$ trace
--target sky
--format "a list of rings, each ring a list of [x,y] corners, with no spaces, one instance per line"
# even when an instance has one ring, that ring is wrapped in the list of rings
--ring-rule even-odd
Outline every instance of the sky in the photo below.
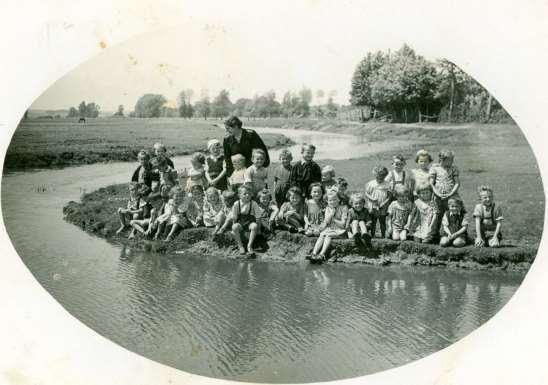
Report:
[[[359,7],[339,7],[340,3],[312,0],[296,3],[289,8],[285,2],[269,2],[252,9],[254,3],[248,3],[249,17],[242,13],[243,7],[225,8],[222,14],[211,13],[211,8],[201,8],[197,1],[178,25],[136,37],[118,45],[110,46],[57,81],[32,104],[32,109],[66,109],[83,101],[98,103],[103,111],[114,111],[122,103],[127,111],[132,110],[139,97],[146,93],[161,93],[169,100],[176,100],[180,90],[194,89],[194,101],[206,92],[212,99],[222,89],[227,89],[233,102],[242,97],[249,97],[274,89],[279,101],[287,90],[297,91],[305,86],[313,90],[336,91],[335,102],[348,104],[351,77],[356,66],[368,51],[395,49],[408,42],[419,54],[431,59],[437,58],[435,38],[427,48],[412,44],[414,39],[430,32],[413,20],[416,8],[410,7],[402,17],[393,14],[389,7],[371,10]],[[386,24],[379,22],[371,23],[370,20],[387,20]],[[391,28],[395,21],[400,28]]]

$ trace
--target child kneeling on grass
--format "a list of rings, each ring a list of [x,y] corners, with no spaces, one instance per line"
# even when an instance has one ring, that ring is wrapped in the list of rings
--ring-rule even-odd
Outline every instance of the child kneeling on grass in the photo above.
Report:
[[[254,256],[253,244],[259,231],[258,219],[260,218],[262,211],[258,203],[253,200],[252,199],[253,192],[251,187],[247,185],[242,185],[239,189],[239,199],[234,204],[232,210],[232,221],[233,219],[232,232],[241,255],[246,255],[246,250],[243,245],[242,234],[249,232],[249,236],[248,240],[247,249],[249,256]]]
[[[454,198],[449,198],[447,202],[448,210],[444,213],[442,221],[442,237],[439,244],[443,247],[453,246],[456,247],[462,247],[466,245],[467,241],[467,234],[468,222],[466,218],[466,212],[460,199]]]
[[[303,191],[298,187],[294,186],[289,189],[287,195],[288,201],[283,203],[276,217],[276,226],[292,233],[300,232],[304,234],[304,221],[305,207],[302,201],[303,199]]]
[[[491,188],[487,186],[480,186],[478,189],[480,203],[477,204],[474,209],[473,216],[475,219],[476,237],[475,244],[476,247],[482,247],[486,245],[490,247],[499,247],[502,236],[501,230],[503,218],[502,212],[500,208],[493,200],[493,192]]]
[[[329,192],[327,196],[327,207],[326,207],[324,220],[322,224],[322,230],[313,250],[310,260],[314,262],[320,262],[326,259],[326,254],[328,251],[333,238],[342,238],[346,233],[346,229],[348,213],[348,207],[340,204],[339,197],[336,192]]]

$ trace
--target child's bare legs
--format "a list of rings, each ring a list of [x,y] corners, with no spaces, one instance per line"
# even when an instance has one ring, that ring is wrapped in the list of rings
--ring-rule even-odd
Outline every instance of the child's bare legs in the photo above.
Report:
[[[323,246],[319,255],[325,259],[326,255],[327,252],[330,246],[332,239],[333,238],[327,235],[324,238]]]
[[[445,247],[453,246],[456,247],[462,247],[466,245],[466,241],[463,237],[459,236],[459,237],[453,239],[448,236],[445,236],[441,238],[440,242],[440,246]]]
[[[462,236],[461,238],[460,236],[455,239],[454,238],[453,245],[455,247],[462,247],[466,245],[466,241]]]
[[[386,232],[386,215],[381,215],[383,216],[378,216],[379,221],[380,225],[381,234],[381,238],[385,238]]]
[[[238,223],[234,223],[232,226],[232,231],[233,235],[238,247],[240,254],[245,254],[245,249],[242,242],[241,236],[242,226]]]
[[[157,240],[162,233],[163,233],[166,226],[166,223],[164,222],[160,223],[159,222],[156,233],[154,237],[154,240]]]
[[[351,235],[350,233],[351,238],[354,238],[358,233],[359,235],[360,226],[357,220],[353,220],[351,223]]]
[[[175,222],[172,226],[170,231],[168,235],[165,240],[169,242],[170,241],[172,241],[175,234],[178,230],[182,228],[182,227],[180,224],[176,223]]]
[[[324,242],[325,236],[326,235],[320,234],[316,242],[312,253],[314,256],[318,255],[318,254],[322,248]]]
[[[392,239],[396,241],[398,240],[403,241],[405,241],[407,238],[407,232],[405,229],[401,230],[393,229],[392,232]]]
[[[258,227],[257,223],[251,223],[249,226],[250,233],[249,237],[248,246],[248,252],[252,254],[254,253],[253,244],[255,239],[258,232]]]
[[[129,225],[131,226],[131,230],[129,235],[128,238],[128,239],[132,239],[135,237],[135,233],[136,229],[132,226],[131,225],[132,222],[135,221],[139,220],[139,214],[133,214],[132,219],[131,221],[130,219]]]
[[[226,220],[226,217],[224,213],[220,212],[219,212],[215,218],[214,220],[215,226],[213,234],[217,234],[220,233],[220,229],[225,226],[223,226]]]
[[[126,220],[128,214],[127,209],[121,208],[119,208],[117,212],[119,217],[120,224],[120,228],[116,231],[116,235],[119,235],[127,226]]]
[[[130,226],[135,230],[141,234],[145,235],[148,230],[150,223],[150,217],[146,219],[139,220],[133,219],[135,220],[130,221]],[[147,230],[144,229],[146,228]]]

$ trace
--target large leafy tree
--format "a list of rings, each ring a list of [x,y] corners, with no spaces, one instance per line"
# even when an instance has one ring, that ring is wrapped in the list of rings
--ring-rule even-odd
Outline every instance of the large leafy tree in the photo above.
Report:
[[[222,118],[227,116],[231,113],[232,109],[232,102],[230,101],[229,92],[223,88],[219,93],[214,99],[211,105],[211,109],[214,116],[218,118]]]
[[[209,98],[205,93],[204,96],[197,102],[195,104],[194,108],[197,115],[202,117],[207,120],[208,117],[211,113],[211,104]]]
[[[145,94],[139,98],[135,106],[135,116],[141,118],[149,118],[160,117],[163,105],[166,103],[166,99],[163,95],[157,94]]]

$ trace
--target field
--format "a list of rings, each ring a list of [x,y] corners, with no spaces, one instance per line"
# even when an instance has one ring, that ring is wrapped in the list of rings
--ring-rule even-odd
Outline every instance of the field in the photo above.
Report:
[[[213,138],[221,139],[225,134],[225,130],[213,126],[217,121],[188,120],[167,118],[149,119],[99,118],[101,119],[90,119],[84,124],[80,124],[74,119],[31,119],[22,121],[14,134],[6,155],[4,166],[5,170],[36,168],[42,168],[93,163],[109,161],[134,161],[139,150],[145,148],[150,149],[154,143],[160,141],[166,145],[170,155],[183,155],[204,149],[207,140]],[[291,143],[284,135],[263,134],[262,137],[268,147],[276,147]]]

